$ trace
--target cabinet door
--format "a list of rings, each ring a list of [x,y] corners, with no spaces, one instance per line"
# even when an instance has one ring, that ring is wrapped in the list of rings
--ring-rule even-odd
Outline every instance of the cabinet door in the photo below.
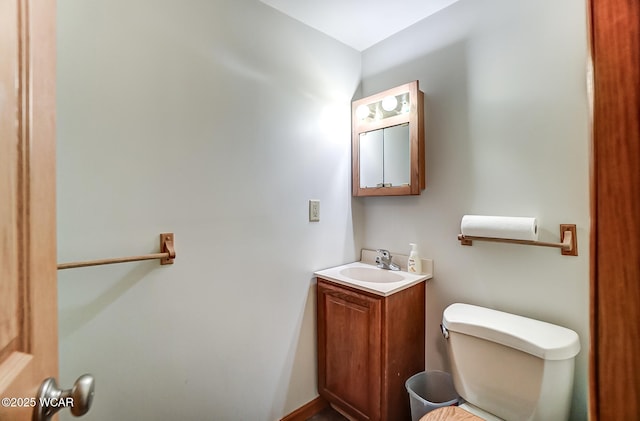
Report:
[[[318,324],[319,392],[325,399],[336,404],[359,419],[368,420],[379,420],[381,411],[381,316],[382,304],[381,299],[374,298],[319,280],[318,285]]]

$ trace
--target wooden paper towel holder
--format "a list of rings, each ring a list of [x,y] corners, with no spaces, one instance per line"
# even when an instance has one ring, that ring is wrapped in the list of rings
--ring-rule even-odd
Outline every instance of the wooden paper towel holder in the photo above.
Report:
[[[479,241],[499,242],[526,245],[560,248],[562,255],[574,256],[578,256],[577,244],[576,225],[574,224],[560,224],[560,243],[523,240],[498,238],[486,237],[466,236],[462,234],[458,234],[458,239],[461,243],[461,245],[471,246],[474,240]]]

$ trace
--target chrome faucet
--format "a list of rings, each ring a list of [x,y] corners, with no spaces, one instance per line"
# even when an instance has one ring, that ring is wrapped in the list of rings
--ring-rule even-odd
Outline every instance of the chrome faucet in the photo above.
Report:
[[[400,270],[400,266],[392,262],[392,257],[389,251],[384,249],[377,249],[377,251],[380,255],[376,257],[375,261],[376,261],[378,268],[389,270],[396,271]]]

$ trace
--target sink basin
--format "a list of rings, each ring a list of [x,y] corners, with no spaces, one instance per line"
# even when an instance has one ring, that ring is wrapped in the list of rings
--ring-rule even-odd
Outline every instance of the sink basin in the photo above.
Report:
[[[378,268],[374,262],[376,255],[376,251],[371,250],[367,250],[365,255],[365,250],[363,250],[363,260],[345,264],[314,272],[314,275],[325,280],[360,290],[369,293],[381,296],[388,296],[433,277],[433,264],[431,260],[423,259],[423,266],[424,274],[419,274],[409,273],[405,271],[393,271]]]
[[[348,267],[338,272],[342,275],[355,280],[366,282],[380,283],[397,282],[406,278],[397,273],[387,270],[376,268],[354,267]]]

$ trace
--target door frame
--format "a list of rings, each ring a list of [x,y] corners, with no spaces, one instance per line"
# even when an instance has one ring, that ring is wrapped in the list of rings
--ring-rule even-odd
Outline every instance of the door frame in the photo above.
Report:
[[[591,420],[635,419],[640,413],[640,361],[637,357],[640,346],[640,221],[636,218],[640,213],[640,68],[640,2],[626,0],[590,0],[588,10],[590,18],[591,51],[593,66],[592,110],[593,114],[591,168],[591,216],[590,307],[591,332],[590,349],[589,411]]]

